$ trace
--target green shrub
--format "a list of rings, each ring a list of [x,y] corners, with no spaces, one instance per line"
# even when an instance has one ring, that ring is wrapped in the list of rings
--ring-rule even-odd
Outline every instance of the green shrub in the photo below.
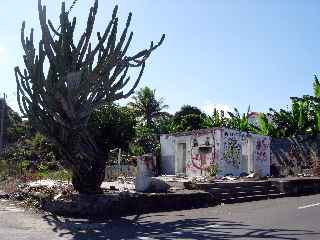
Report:
[[[67,181],[71,181],[72,175],[68,170],[62,169],[64,170],[54,171],[48,172],[47,178],[48,177],[50,179],[54,180]]]
[[[1,175],[12,176],[20,176],[38,172],[45,176],[50,169],[55,171],[61,169],[57,159],[59,159],[59,155],[56,146],[47,141],[47,140],[41,133],[36,133],[35,135],[29,138],[22,138],[10,146],[1,154],[0,159],[6,165],[5,169]]]
[[[210,177],[214,177],[219,173],[219,169],[218,164],[215,163],[215,164],[210,165],[207,169],[208,174]]]
[[[130,147],[130,151],[133,156],[143,156],[141,155],[145,154],[145,152],[143,148],[144,147],[142,147],[138,145],[131,145]]]

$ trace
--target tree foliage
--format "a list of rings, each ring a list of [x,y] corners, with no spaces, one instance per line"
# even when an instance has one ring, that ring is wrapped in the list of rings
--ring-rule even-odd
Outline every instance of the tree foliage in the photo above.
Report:
[[[146,86],[147,87],[142,88],[133,96],[132,101],[128,103],[128,107],[134,112],[137,117],[137,121],[138,123],[135,128],[136,132],[136,135],[131,145],[131,152],[135,155],[139,153],[150,153],[155,152],[159,145],[159,134],[167,132],[167,121],[171,115],[164,111],[169,106],[164,104],[164,98],[157,98],[156,91]]]
[[[28,137],[21,137],[15,142],[9,145],[6,150],[0,157],[0,161],[6,162],[8,172],[4,174],[13,175],[20,175],[25,174],[28,172],[33,173],[31,172],[43,173],[50,170],[55,171],[62,168],[60,163],[61,157],[59,151],[55,145],[51,143],[41,134],[38,132]]]
[[[5,117],[4,127],[6,128],[5,134],[4,138],[6,139],[6,144],[10,145],[14,143],[19,140],[18,139],[27,134],[28,123],[27,121],[23,121],[22,119],[17,112],[13,111],[8,105],[7,108],[7,113]]]
[[[135,116],[131,109],[125,106],[123,107],[118,105],[112,104],[113,105],[108,105],[98,110],[94,111],[89,121],[89,127],[90,131],[94,137],[96,142],[100,149],[104,149],[106,157],[109,150],[116,148],[120,148],[124,151],[128,151],[130,143],[135,136],[135,127],[137,123]]]
[[[305,95],[301,97],[291,97],[291,108],[286,110],[282,109],[278,111],[271,108],[270,110],[269,119],[265,115],[261,115],[259,119],[260,125],[260,132],[277,138],[297,136],[298,135],[314,135],[320,133],[320,84],[316,75],[314,78],[313,86],[314,94],[312,95]]]
[[[146,123],[147,127],[151,128],[155,128],[157,126],[156,125],[155,121],[161,117],[165,116],[168,114],[162,110],[168,109],[168,105],[164,105],[164,99],[162,98],[157,99],[156,94],[156,90],[153,90],[146,86],[146,87],[142,88],[132,97],[133,101],[128,103],[128,106],[131,107],[138,117],[142,117],[140,118]]]
[[[207,128],[224,127],[228,126],[227,125],[227,118],[225,116],[225,112],[222,110],[220,111],[215,108],[212,115],[207,115],[204,121],[204,126]]]
[[[234,108],[234,113],[230,112],[228,112],[230,118],[227,119],[227,124],[226,124],[228,128],[235,129],[241,131],[249,131],[254,132],[255,130],[254,126],[249,122],[250,107],[249,105],[247,112],[241,115],[237,108]]]
[[[240,114],[237,108],[234,108],[234,112],[228,112],[227,114],[222,110],[220,111],[215,108],[211,116],[206,114],[196,107],[188,105],[185,105],[173,116],[172,121],[170,128],[170,132],[177,132],[188,131],[207,128],[223,128],[221,127],[229,128],[241,131],[248,131],[255,132],[256,129],[249,121],[250,106],[246,113]]]
[[[190,131],[199,129],[204,128],[204,124],[206,116],[200,109],[194,106],[188,105],[183,105],[180,110],[175,113],[172,120],[171,131],[171,132],[175,132]]]

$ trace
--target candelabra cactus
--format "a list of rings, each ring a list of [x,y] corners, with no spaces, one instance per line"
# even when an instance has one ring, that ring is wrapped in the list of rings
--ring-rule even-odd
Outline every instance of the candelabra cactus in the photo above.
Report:
[[[58,145],[64,157],[64,163],[72,172],[72,182],[74,186],[80,193],[93,194],[102,192],[100,186],[104,178],[105,164],[106,162],[92,137],[87,129],[87,123],[93,111],[102,106],[117,100],[129,97],[135,90],[144,72],[146,61],[154,50],[158,48],[164,41],[165,35],[162,35],[161,40],[156,44],[151,43],[149,47],[131,56],[126,55],[133,37],[133,33],[127,34],[133,14],[129,13],[124,30],[117,41],[118,25],[117,6],[114,8],[111,19],[103,33],[97,32],[97,43],[94,47],[91,43],[91,37],[98,8],[98,0],[95,1],[94,5],[90,10],[85,32],[81,36],[77,45],[74,39],[74,35],[76,24],[76,17],[69,21],[69,13],[65,7],[65,3],[62,3],[60,19],[60,26],[57,30],[46,16],[46,7],[38,0],[38,9],[42,35],[38,48],[38,54],[36,54],[32,29],[29,37],[25,37],[25,22],[23,22],[21,32],[21,40],[24,51],[24,57],[25,68],[22,72],[19,67],[15,68],[17,87],[17,98],[21,113],[28,118],[34,127],[51,139]],[[129,72],[130,68],[139,68],[139,73],[131,86],[127,87],[130,81]],[[124,92],[125,87],[128,91]]]

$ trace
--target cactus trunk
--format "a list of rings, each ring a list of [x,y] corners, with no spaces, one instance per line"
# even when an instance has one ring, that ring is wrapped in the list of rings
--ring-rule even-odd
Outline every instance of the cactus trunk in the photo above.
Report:
[[[63,149],[68,153],[64,155],[70,157],[67,161],[73,163],[71,167],[72,173],[72,183],[74,187],[79,193],[84,194],[97,194],[102,193],[101,186],[105,176],[105,166],[106,161],[100,151],[96,146],[94,141],[89,134],[85,131],[78,131],[69,136],[67,146]]]
[[[101,185],[104,179],[105,175],[105,164],[102,162],[98,160],[99,161],[96,161],[94,166],[93,167],[89,169],[85,166],[80,165],[78,170],[73,170],[72,175],[72,183],[74,187],[74,189],[80,193],[81,194],[101,194],[102,192]]]

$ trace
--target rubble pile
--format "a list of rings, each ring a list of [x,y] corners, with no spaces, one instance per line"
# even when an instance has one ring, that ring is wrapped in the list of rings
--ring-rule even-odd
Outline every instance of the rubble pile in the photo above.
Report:
[[[135,177],[119,177],[118,176],[117,181],[106,181],[102,183],[101,187],[103,190],[112,191],[129,192],[133,192],[135,191],[134,178]]]
[[[71,195],[75,193],[73,186],[69,182],[51,180],[47,179],[49,180],[40,180],[28,183],[23,187],[22,192],[28,195],[32,195],[36,197],[38,196],[40,198],[45,197],[57,200],[58,199],[66,199],[70,198]]]

